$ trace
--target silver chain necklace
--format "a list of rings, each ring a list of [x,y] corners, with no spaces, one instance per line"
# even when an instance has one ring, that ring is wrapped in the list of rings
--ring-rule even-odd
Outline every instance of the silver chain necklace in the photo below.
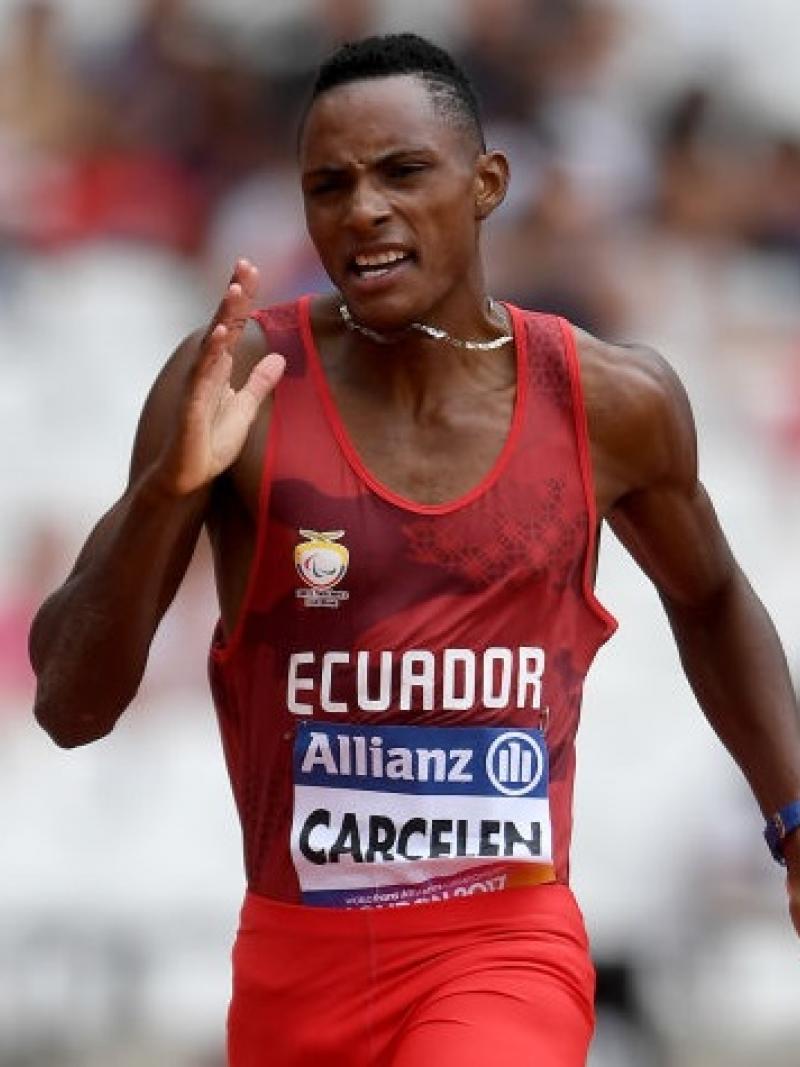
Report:
[[[409,330],[415,330],[436,341],[441,341],[462,349],[485,351],[497,349],[514,340],[513,334],[505,334],[489,341],[466,340],[454,337],[444,330],[422,322],[412,322],[396,335],[382,334],[358,323],[353,317],[345,302],[340,302],[338,309],[342,320],[350,330],[360,333],[376,343],[385,345],[397,343],[401,334]],[[500,309],[496,301],[490,298],[488,302],[489,313],[499,314]]]

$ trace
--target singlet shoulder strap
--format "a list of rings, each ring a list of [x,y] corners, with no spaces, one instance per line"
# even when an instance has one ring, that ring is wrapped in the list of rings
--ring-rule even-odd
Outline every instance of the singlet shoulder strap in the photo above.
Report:
[[[531,390],[531,395],[535,402],[548,402],[565,412],[572,408],[573,398],[566,333],[569,328],[567,323],[557,315],[533,311],[515,309],[521,322],[527,354],[527,368]]]
[[[251,313],[251,318],[259,324],[266,337],[268,350],[278,352],[284,356],[287,361],[285,375],[288,379],[304,377],[307,372],[307,357],[302,335],[299,301],[292,301],[257,310]]]

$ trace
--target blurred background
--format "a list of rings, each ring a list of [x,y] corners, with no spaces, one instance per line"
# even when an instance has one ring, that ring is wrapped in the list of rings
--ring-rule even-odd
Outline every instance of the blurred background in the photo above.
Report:
[[[375,31],[412,29],[432,35],[464,63],[482,96],[489,140],[512,158],[512,193],[485,233],[492,292],[523,305],[557,311],[607,339],[649,342],[672,360],[690,390],[700,430],[702,472],[740,559],[776,620],[794,670],[800,665],[800,108],[800,9],[795,0],[350,0],[116,0],[0,0],[0,979],[0,1067],[221,1067],[230,951],[242,890],[240,843],[205,681],[205,654],[215,612],[204,546],[158,636],[141,696],[112,736],[84,750],[59,752],[33,724],[25,637],[35,606],[62,578],[93,523],[122,490],[136,416],[157,369],[185,332],[206,321],[236,256],[248,255],[262,267],[264,303],[327,286],[304,235],[293,154],[294,122],[315,65],[336,42]],[[800,947],[789,929],[782,873],[767,856],[755,803],[693,704],[653,590],[608,536],[601,561],[599,595],[621,621],[621,631],[599,658],[587,688],[579,755],[573,882],[587,917],[599,972],[600,1019],[591,1067],[797,1067],[800,1032]]]

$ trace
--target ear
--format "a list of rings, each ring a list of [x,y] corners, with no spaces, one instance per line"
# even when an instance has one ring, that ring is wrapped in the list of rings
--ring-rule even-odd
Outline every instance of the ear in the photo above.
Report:
[[[509,180],[509,166],[507,158],[503,153],[496,151],[480,154],[476,163],[475,184],[475,218],[481,221],[487,218],[505,198]]]

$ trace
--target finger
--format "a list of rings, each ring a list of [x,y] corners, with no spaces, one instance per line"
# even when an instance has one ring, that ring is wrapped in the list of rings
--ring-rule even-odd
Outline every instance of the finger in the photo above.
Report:
[[[200,342],[195,363],[195,371],[202,370],[217,358],[226,345],[228,334],[228,329],[223,323],[212,320]]]
[[[242,305],[249,302],[245,296],[242,284],[238,281],[231,281],[223,295],[212,322],[213,327],[222,324],[230,329],[235,321]]]
[[[254,301],[254,297],[258,282],[258,276],[256,271],[254,277],[249,277],[246,281],[239,283],[241,291],[232,293],[230,305],[231,318],[226,322],[229,332],[228,346],[231,351],[236,347],[249,320]],[[248,285],[252,289],[252,293],[247,289]],[[231,286],[232,291],[235,286]]]
[[[229,329],[223,324],[219,323],[211,326],[202,339],[190,375],[190,381],[195,384],[212,374],[214,369],[228,352]]]
[[[268,354],[259,361],[253,369],[247,381],[238,394],[237,398],[241,406],[254,415],[265,398],[274,390],[285,370],[286,360],[282,355],[273,352]]]
[[[226,343],[230,351],[234,349],[246,323],[251,303],[250,299],[245,293],[240,282],[232,282],[229,286],[221,305],[221,314],[219,322],[227,328],[228,335]]]
[[[224,325],[218,324],[207,338],[205,350],[201,352],[201,357],[195,365],[192,385],[194,398],[201,406],[216,403],[223,389],[229,384],[233,361],[228,348],[228,330]]]
[[[241,286],[246,296],[250,299],[255,299],[260,279],[259,271],[252,262],[245,258],[241,258],[236,262],[233,273],[231,278],[231,282],[238,282]]]
[[[220,304],[213,322],[214,327],[221,324],[225,326],[228,332],[227,345],[231,351],[235,348],[247,323],[253,301],[244,285],[253,286],[253,279],[249,276],[244,282],[236,281],[231,282]]]
[[[215,339],[219,336],[218,331],[221,326],[225,329],[225,343],[229,349],[234,348],[247,320],[250,304],[249,299],[245,297],[241,284],[231,281],[201,341],[199,359],[202,363],[205,355],[212,353],[216,346]]]
[[[238,286],[245,302],[249,306],[255,300],[260,280],[260,276],[256,267],[248,259],[239,259],[236,263],[230,281],[226,297],[228,296],[232,286]],[[224,296],[221,306],[226,301]]]
[[[231,329],[242,328],[257,291],[260,277],[258,270],[249,260],[243,258],[238,260],[234,266],[230,281],[210,321],[204,340],[210,335],[218,324],[223,323]],[[231,341],[232,346],[238,339],[238,335]]]

